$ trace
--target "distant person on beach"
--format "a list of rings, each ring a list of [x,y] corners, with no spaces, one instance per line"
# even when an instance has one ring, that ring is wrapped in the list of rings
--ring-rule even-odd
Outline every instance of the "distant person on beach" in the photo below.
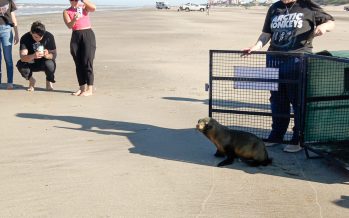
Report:
[[[30,32],[28,32],[21,37],[20,44],[20,59],[17,63],[17,69],[25,79],[29,80],[29,84],[28,91],[34,91],[36,81],[33,76],[33,72],[44,71],[46,75],[46,90],[53,90],[52,83],[55,83],[55,79],[54,74],[56,69],[56,65],[55,61],[56,57],[56,46],[54,37],[51,33],[47,31],[44,25],[39,21],[35,21],[37,22],[32,23]]]
[[[2,75],[1,72],[1,61],[2,57],[1,52],[1,48],[3,49],[3,53],[6,65],[7,73],[7,89],[12,91],[13,87],[13,70],[12,47],[13,43],[16,45],[19,41],[18,31],[17,24],[16,16],[14,11],[17,9],[15,3],[11,0],[0,0],[0,41],[1,45],[0,50],[0,84]],[[12,28],[15,30],[13,35]]]
[[[209,15],[210,5],[208,2],[206,5],[206,14]]]
[[[274,3],[268,10],[262,32],[258,39],[256,44],[242,50],[247,53],[259,50],[270,41],[269,51],[298,52],[312,52],[312,42],[315,37],[324,35],[327,32],[331,31],[335,26],[333,17],[327,13],[318,5],[311,0],[281,0]],[[272,116],[272,130],[268,139],[272,142],[282,142],[290,121],[289,115],[290,113],[290,104],[292,105],[295,117],[294,121],[293,134],[290,144],[284,148],[284,152],[297,152],[302,149],[299,143],[299,134],[300,126],[298,118],[299,114],[297,103],[298,96],[297,85],[291,84],[280,83],[277,91],[271,91],[271,97],[270,97]],[[300,77],[299,73],[301,64],[298,58],[290,56],[279,56],[267,54],[266,59],[267,67],[279,68],[279,79],[294,80]],[[289,117],[281,117],[276,115],[287,115]]]
[[[96,43],[95,34],[91,28],[91,24],[89,14],[90,12],[94,12],[96,9],[96,5],[89,0],[80,1],[74,0],[70,0],[70,7],[63,12],[63,17],[64,21],[68,28],[73,30],[70,43],[70,51],[76,66],[76,73],[79,85],[79,89],[72,95],[79,96],[89,96],[93,94],[94,76],[93,65],[94,57],[95,59]]]

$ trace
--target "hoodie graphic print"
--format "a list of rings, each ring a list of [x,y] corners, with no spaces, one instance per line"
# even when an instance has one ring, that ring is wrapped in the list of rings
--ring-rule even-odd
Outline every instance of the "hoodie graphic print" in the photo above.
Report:
[[[297,30],[303,27],[303,22],[304,14],[302,13],[292,13],[290,14],[282,15],[277,15],[273,17],[270,25],[273,33],[272,37],[272,41],[274,45],[274,46],[278,47],[282,50],[285,50],[293,45],[296,38],[295,37]]]
[[[271,34],[271,42],[268,50],[275,51],[282,51],[305,52],[311,52],[312,48],[312,41],[314,37],[314,31],[316,26],[326,22],[329,20],[334,20],[333,17],[325,12],[320,8],[313,8],[309,6],[305,2],[299,1],[291,3],[286,5],[280,1],[278,1],[269,8],[263,27],[263,32]]]

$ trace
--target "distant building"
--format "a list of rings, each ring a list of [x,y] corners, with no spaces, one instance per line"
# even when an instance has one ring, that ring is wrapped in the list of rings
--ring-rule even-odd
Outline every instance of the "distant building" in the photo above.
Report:
[[[237,5],[241,4],[241,0],[208,0],[208,3],[214,5],[224,4],[229,5]]]
[[[237,5],[241,4],[241,0],[230,0],[229,3],[229,4],[233,4]]]
[[[263,4],[266,5],[271,5],[276,0],[208,0],[208,3],[211,5],[240,5],[244,4],[259,5]]]
[[[253,0],[250,2],[254,5],[259,5],[259,1],[257,0]]]

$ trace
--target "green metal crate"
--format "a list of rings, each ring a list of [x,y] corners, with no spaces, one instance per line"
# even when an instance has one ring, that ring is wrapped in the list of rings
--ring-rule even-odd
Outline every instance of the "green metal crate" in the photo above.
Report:
[[[335,61],[331,59],[327,60],[314,57],[309,57],[308,62],[307,91],[306,99],[319,99],[319,101],[307,102],[304,140],[307,141],[333,141],[349,139],[349,100],[342,100],[336,99],[338,96],[349,95],[348,76],[349,63]]]
[[[307,77],[305,105],[306,109],[304,125],[304,144],[311,150],[336,160],[349,170],[349,80],[349,51],[334,51],[329,53],[333,57],[326,57],[314,55],[309,55],[307,63]]]

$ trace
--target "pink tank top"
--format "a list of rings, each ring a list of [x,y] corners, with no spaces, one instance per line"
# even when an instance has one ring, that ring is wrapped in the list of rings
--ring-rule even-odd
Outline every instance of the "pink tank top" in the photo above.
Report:
[[[87,11],[85,10],[83,10],[83,15],[76,22],[72,28],[73,30],[77,30],[86,29],[91,27],[91,24],[89,16]],[[74,17],[77,10],[76,8],[70,8],[66,10],[71,20],[73,20]]]

